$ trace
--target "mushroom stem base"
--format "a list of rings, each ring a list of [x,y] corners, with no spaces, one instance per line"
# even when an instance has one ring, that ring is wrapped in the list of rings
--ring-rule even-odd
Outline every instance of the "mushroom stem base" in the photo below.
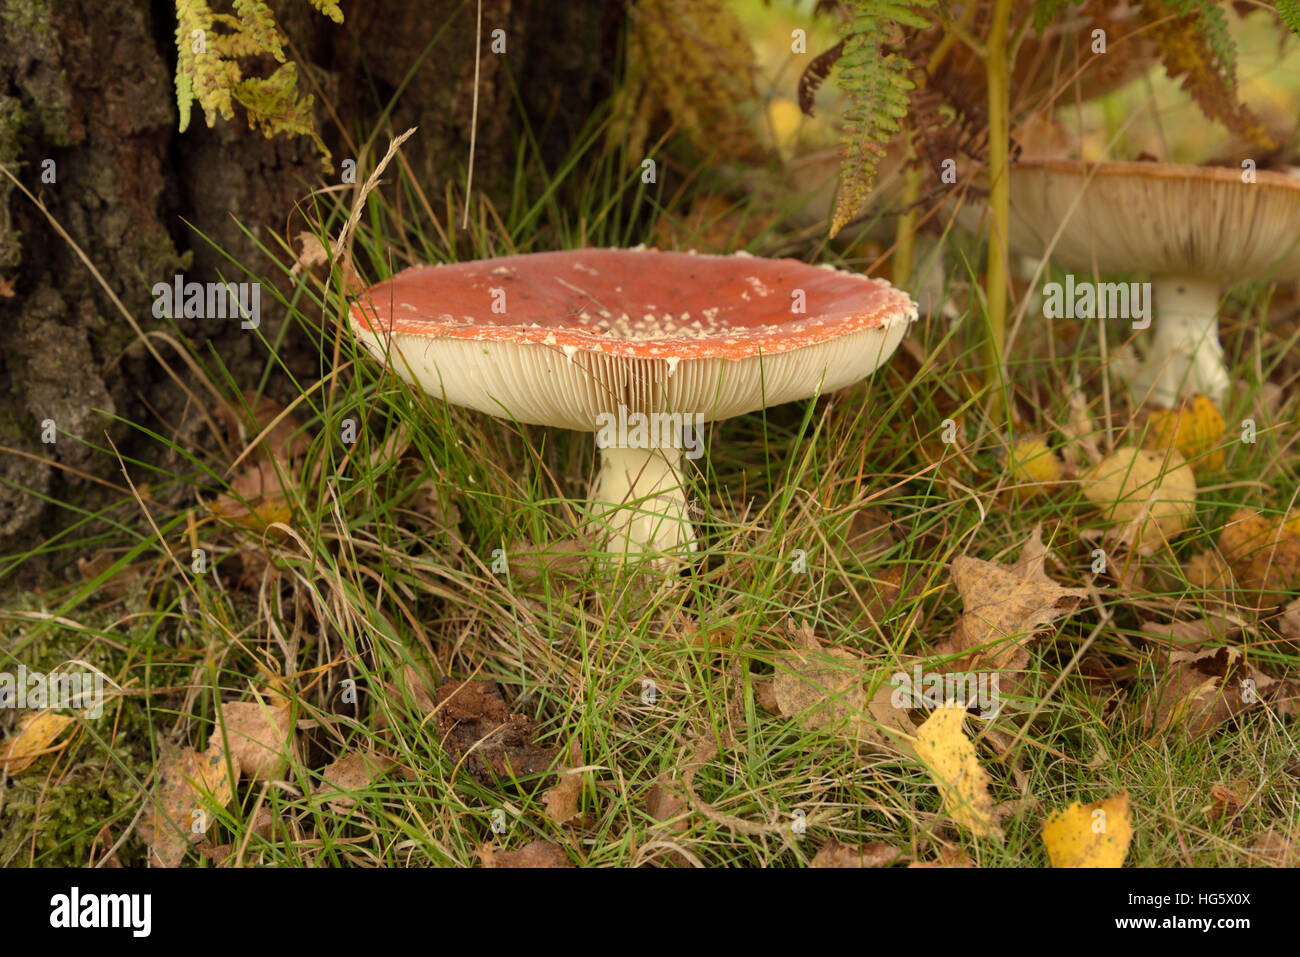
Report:
[[[1130,392],[1137,401],[1147,399],[1172,408],[1181,397],[1201,393],[1219,404],[1231,383],[1218,333],[1219,282],[1202,278],[1181,276],[1153,280],[1154,330],[1145,361],[1129,381]]]
[[[676,448],[636,448],[609,447],[601,449],[601,464],[590,495],[589,511],[596,536],[606,550],[629,557],[676,551],[685,545],[692,551],[696,549],[695,535],[688,519],[688,510],[680,472],[681,450]]]

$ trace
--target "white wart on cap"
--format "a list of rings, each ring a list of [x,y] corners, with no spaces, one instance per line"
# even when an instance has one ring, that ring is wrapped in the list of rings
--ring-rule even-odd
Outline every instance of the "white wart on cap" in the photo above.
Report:
[[[404,379],[449,402],[516,421],[598,433],[602,463],[591,494],[592,518],[602,526],[606,547],[619,552],[670,551],[685,542],[694,548],[680,475],[682,424],[717,420],[848,386],[872,373],[892,354],[917,312],[910,298],[884,281],[795,261],[665,252],[649,249],[582,249],[408,269],[362,293],[349,312],[357,338]],[[610,421],[631,425],[607,442]],[[648,429],[636,429],[649,416]]]
[[[1272,171],[1256,171],[1253,182],[1244,182],[1240,170],[1140,162],[1087,163],[1065,160],[1035,160],[1018,163],[1011,171],[1011,248],[1026,255],[1049,256],[1067,268],[1105,273],[1144,272],[1151,276],[1154,296],[1154,332],[1145,363],[1129,381],[1133,396],[1172,406],[1183,395],[1201,392],[1220,402],[1231,383],[1218,336],[1218,303],[1223,286],[1248,279],[1294,280],[1300,277],[1300,178]]]

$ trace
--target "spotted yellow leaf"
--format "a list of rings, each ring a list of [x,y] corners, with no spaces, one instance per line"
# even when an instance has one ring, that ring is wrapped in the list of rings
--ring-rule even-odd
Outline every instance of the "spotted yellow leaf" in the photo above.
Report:
[[[1122,866],[1132,837],[1128,793],[1124,791],[1102,801],[1086,805],[1076,802],[1052,815],[1045,824],[1042,834],[1053,868],[1114,868]]]
[[[50,747],[66,728],[73,723],[74,719],[48,710],[31,712],[24,718],[14,734],[0,745],[0,762],[12,776],[22,772],[41,756],[49,751],[60,749]]]
[[[958,824],[978,836],[1002,839],[1002,830],[993,820],[993,801],[989,792],[990,778],[978,762],[974,746],[963,730],[966,711],[960,708],[941,708],[935,710],[917,731],[915,746],[916,753],[935,781],[943,797],[944,810]]]

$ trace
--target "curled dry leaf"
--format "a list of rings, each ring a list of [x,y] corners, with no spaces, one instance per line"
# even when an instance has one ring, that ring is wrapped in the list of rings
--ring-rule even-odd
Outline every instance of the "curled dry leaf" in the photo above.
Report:
[[[1279,681],[1265,675],[1245,661],[1241,648],[1232,645],[1214,649],[1170,652],[1164,662],[1165,675],[1158,690],[1144,698],[1144,723],[1152,728],[1154,736],[1181,733],[1197,736],[1207,734],[1223,722],[1255,706],[1279,688]]]
[[[1117,539],[1144,554],[1151,554],[1165,542],[1178,536],[1189,524],[1194,514],[1197,489],[1194,474],[1177,451],[1159,452],[1129,447],[1119,449],[1096,466],[1083,483],[1083,494],[1091,502],[1101,508],[1104,520],[1111,526],[1111,532]]]
[[[809,865],[814,868],[874,868],[885,867],[897,860],[901,856],[902,850],[880,842],[875,842],[859,845],[846,845],[832,837],[816,854]]]
[[[292,517],[292,508],[286,495],[285,484],[292,479],[287,474],[281,479],[282,464],[270,459],[256,461],[230,481],[230,492],[219,495],[208,507],[213,514],[247,528],[259,530],[275,522],[288,523]]]
[[[1123,864],[1132,836],[1128,793],[1125,791],[1099,802],[1085,805],[1075,802],[1065,809],[1054,813],[1044,825],[1042,836],[1053,868],[1118,868]]]
[[[478,853],[483,866],[487,868],[572,868],[572,864],[561,848],[546,841],[537,840],[515,851],[506,851],[489,844],[485,845],[479,849]]]
[[[1027,642],[1042,628],[1075,607],[1087,593],[1084,589],[1067,588],[1050,579],[1045,571],[1046,550],[1041,538],[1041,526],[1036,526],[1022,548],[1018,562],[1010,567],[961,555],[952,561],[952,578],[962,601],[963,611],[953,634],[936,648],[937,653],[946,655],[969,653],[976,659],[969,664],[986,666],[998,671],[1021,671],[1028,663]]]
[[[315,787],[314,795],[328,799],[330,809],[337,813],[346,812],[355,806],[357,800],[346,793],[363,790],[390,770],[396,762],[390,758],[372,751],[357,751],[336,760],[322,771],[323,781]]]
[[[290,724],[287,704],[273,706],[256,701],[225,703],[221,705],[227,747],[245,774],[255,781],[269,781],[279,777],[288,758],[290,739]],[[215,740],[222,741],[218,730]]]
[[[561,775],[557,783],[543,793],[542,798],[548,819],[558,824],[566,824],[580,816],[580,800],[583,788],[583,773],[578,771],[568,771]]]
[[[0,744],[0,767],[6,770],[11,777],[19,774],[45,754],[61,750],[68,742],[55,746],[56,739],[73,724],[75,719],[50,710],[31,711],[23,717],[12,735]]]
[[[994,821],[994,803],[989,791],[991,780],[978,761],[974,746],[963,730],[966,711],[960,708],[939,708],[932,712],[916,733],[915,749],[918,757],[930,773],[942,795],[944,811],[959,825],[977,836],[1002,839],[1002,830]]]
[[[549,581],[554,584],[566,581],[577,583],[585,580],[595,558],[592,543],[575,538],[561,540],[541,545],[530,542],[517,542],[506,551],[512,582],[521,585],[530,586],[543,581]]]

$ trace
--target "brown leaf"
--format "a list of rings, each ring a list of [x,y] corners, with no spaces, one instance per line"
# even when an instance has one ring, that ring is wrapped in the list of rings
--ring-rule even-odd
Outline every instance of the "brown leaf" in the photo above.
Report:
[[[1251,850],[1267,864],[1278,867],[1300,867],[1300,848],[1293,839],[1271,829],[1260,835]]]
[[[1239,791],[1246,789],[1245,782],[1235,782],[1230,786],[1216,784],[1211,787],[1210,795],[1212,803],[1208,815],[1211,820],[1231,819],[1237,815],[1244,806],[1245,800]]]
[[[292,508],[287,499],[285,484],[293,481],[292,476],[286,474],[282,483],[280,470],[285,467],[272,459],[262,459],[241,470],[230,483],[231,492],[220,495],[207,506],[212,513],[240,525],[257,530],[276,522],[287,523],[292,517]]]
[[[225,807],[234,796],[234,784],[230,776],[231,770],[237,778],[240,772],[237,759],[232,756],[229,767],[218,738],[213,737],[206,752],[201,755],[189,748],[179,748],[167,741],[162,741],[155,777],[152,813],[144,815],[139,826],[139,834],[150,850],[150,864],[167,868],[179,866],[189,845],[201,839],[211,824],[210,806]]]
[[[437,689],[437,724],[443,736],[444,746],[456,760],[463,760],[465,769],[474,777],[486,783],[543,774],[549,769],[557,754],[557,750],[539,748],[531,742],[535,723],[529,716],[510,712],[495,681],[471,679],[446,683]]]
[[[1250,604],[1258,604],[1261,609],[1273,609],[1283,600],[1285,592],[1300,589],[1300,525],[1295,519],[1285,523],[1275,523],[1248,509],[1239,509],[1232,514],[1221,531],[1218,547],[1243,591],[1248,593]]]
[[[962,601],[963,613],[953,634],[942,648],[944,653],[970,652],[984,665],[1000,671],[1021,671],[1029,661],[1026,645],[1036,632],[1076,606],[1087,593],[1085,589],[1067,588],[1050,579],[1045,572],[1045,550],[1038,525],[1025,542],[1018,562],[1010,567],[961,555],[952,562],[952,578]]]
[[[288,757],[290,732],[288,705],[273,706],[254,701],[225,703],[221,705],[227,745],[230,753],[237,761],[243,772],[255,781],[268,781],[278,778]],[[218,730],[216,740],[222,740]]]
[[[581,816],[579,804],[583,789],[583,773],[576,771],[569,771],[560,776],[558,783],[543,793],[542,797],[548,819],[558,824],[565,824]]]
[[[1277,680],[1266,676],[1245,661],[1240,648],[1227,646],[1204,651],[1171,651],[1163,663],[1165,677],[1156,691],[1144,699],[1144,723],[1152,728],[1154,737],[1175,731],[1196,736],[1207,734],[1223,722],[1255,706],[1278,685]]]
[[[570,868],[574,866],[560,847],[542,840],[537,840],[515,851],[504,851],[490,844],[482,846],[478,852],[484,867],[491,868]]]
[[[776,662],[777,670],[769,685],[758,689],[760,704],[773,706],[773,713],[794,718],[803,729],[812,730],[833,726],[849,740],[860,746],[895,751],[900,735],[910,735],[915,727],[906,711],[892,705],[893,686],[883,681],[872,695],[867,691],[877,666],[843,649],[823,646],[810,626],[802,625],[793,635],[796,648],[782,655]]]
[[[316,786],[313,793],[317,796],[327,796],[330,809],[337,813],[342,813],[355,807],[356,799],[339,792],[363,790],[389,770],[396,762],[390,758],[371,751],[358,751],[337,759],[322,771],[323,781]]]
[[[899,849],[880,842],[875,842],[859,845],[845,845],[832,837],[817,853],[809,865],[814,868],[875,868],[887,866],[896,860],[902,853]]]

